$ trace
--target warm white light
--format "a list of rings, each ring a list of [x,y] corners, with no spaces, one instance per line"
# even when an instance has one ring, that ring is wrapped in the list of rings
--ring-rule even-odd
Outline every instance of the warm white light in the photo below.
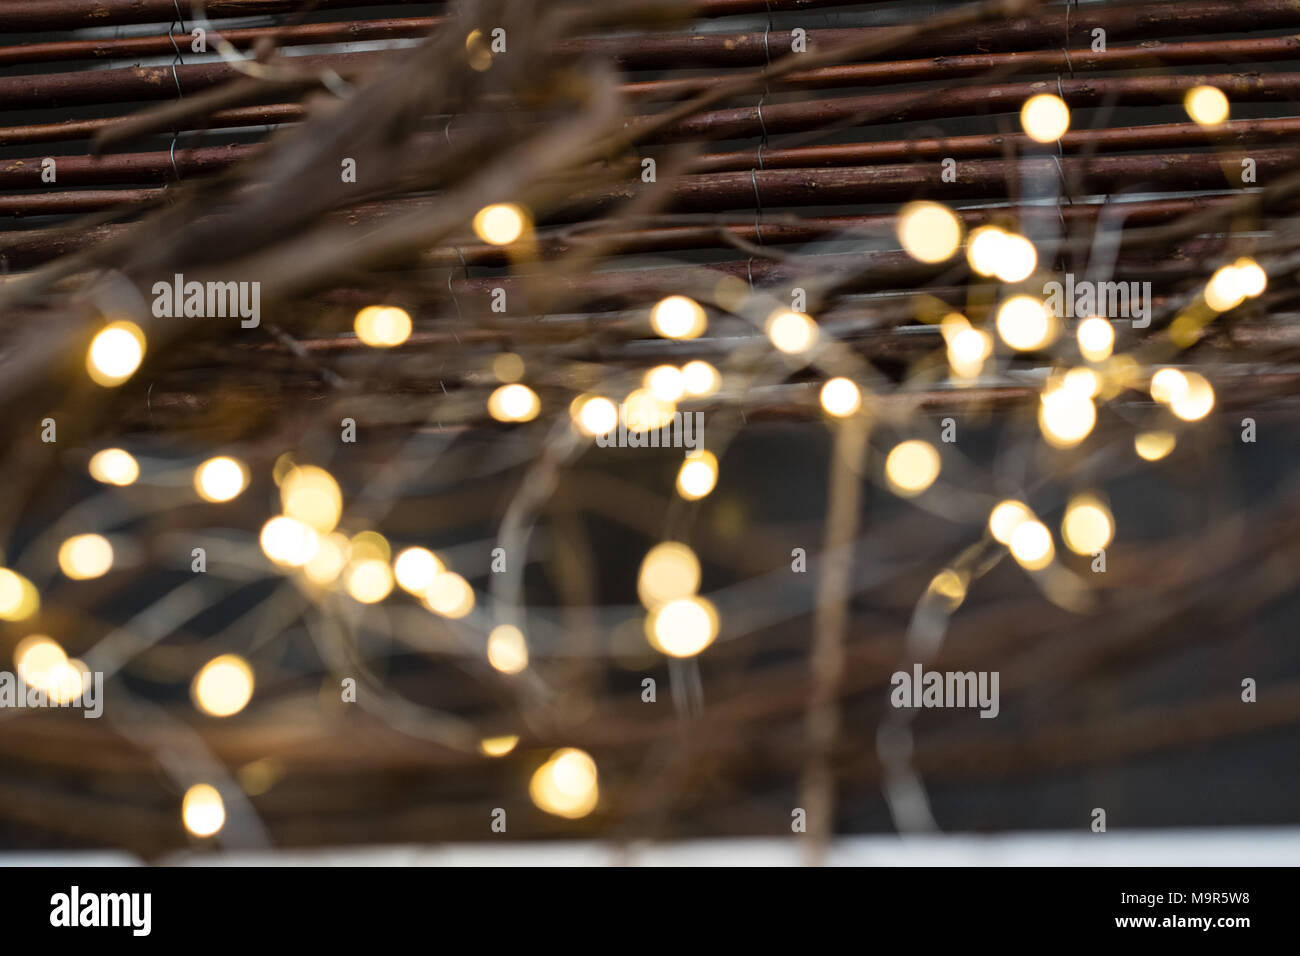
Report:
[[[955,375],[961,378],[976,378],[981,373],[984,362],[992,352],[993,340],[986,332],[972,327],[957,330],[948,340],[948,356],[950,365]]]
[[[962,226],[956,215],[944,205],[935,202],[922,201],[909,203],[899,211],[897,223],[897,231],[900,242],[907,253],[920,262],[931,264],[941,262],[949,258],[956,252],[962,238]]]
[[[514,750],[520,739],[518,735],[502,735],[497,737],[483,738],[479,743],[480,752],[489,757],[499,757],[507,755]]]
[[[389,306],[369,306],[359,311],[354,320],[354,329],[359,339],[368,346],[379,348],[388,348],[400,345],[408,339],[412,330],[412,321],[409,313],[399,307]]]
[[[346,566],[351,556],[351,546],[349,540],[344,536],[336,532],[319,538],[318,545],[315,553],[303,567],[303,573],[312,582],[321,587],[329,586],[335,581]]]
[[[1214,408],[1215,398],[1213,389],[1208,381],[1198,373],[1189,372],[1184,374],[1188,386],[1184,391],[1174,396],[1170,402],[1170,409],[1176,417],[1189,422],[1202,419]]]
[[[454,619],[464,617],[473,609],[475,601],[474,591],[467,581],[460,575],[454,572],[445,571],[436,575],[425,595],[425,602],[429,609],[442,616]]]
[[[245,659],[236,654],[227,654],[216,657],[203,666],[196,675],[191,686],[191,696],[198,709],[212,716],[225,717],[238,713],[250,702],[254,689],[254,677],[252,669]]]
[[[114,555],[111,543],[99,534],[84,534],[72,537],[64,541],[58,552],[58,562],[61,569],[67,577],[77,580],[91,579],[104,575],[112,566]]]
[[[627,431],[639,433],[662,428],[670,423],[676,410],[676,404],[659,398],[646,388],[637,388],[624,399],[622,414]]]
[[[278,516],[269,520],[263,527],[259,539],[262,550],[271,561],[281,566],[300,567],[308,563],[315,555],[319,546],[319,536],[312,527],[296,519],[284,516]]]
[[[489,412],[494,419],[504,422],[525,422],[536,418],[540,410],[540,399],[534,391],[524,384],[515,383],[501,386],[491,393],[487,406]]]
[[[693,360],[682,367],[683,381],[687,393],[694,396],[704,397],[714,394],[719,390],[721,383],[721,377],[716,368],[706,361],[700,360]]]
[[[99,451],[91,458],[89,464],[89,471],[92,477],[103,483],[119,486],[128,486],[137,480],[140,470],[137,461],[131,454],[120,448],[110,448]]]
[[[525,230],[527,223],[527,216],[520,207],[511,203],[500,203],[484,207],[474,217],[473,228],[478,237],[487,243],[500,246],[508,245],[518,240]]]
[[[1221,267],[1214,272],[1208,282],[1204,291],[1204,297],[1208,306],[1218,312],[1225,312],[1237,307],[1246,297],[1246,284],[1238,267],[1234,264]]]
[[[244,465],[236,459],[226,456],[220,456],[207,460],[196,469],[194,479],[195,489],[204,500],[211,502],[223,502],[231,500],[240,494],[248,483],[248,472]]]
[[[791,311],[781,311],[769,318],[766,327],[766,332],[775,347],[780,351],[787,354],[795,354],[807,351],[816,343],[819,333],[818,325],[808,315]]]
[[[1029,137],[1038,143],[1053,143],[1060,139],[1068,129],[1070,124],[1070,112],[1066,103],[1056,94],[1039,94],[1026,101],[1022,107],[1020,118],[1022,126]]]
[[[88,351],[86,363],[88,373],[94,382],[102,386],[109,387],[118,385],[129,379],[141,363],[145,352],[145,337],[143,331],[133,322],[123,320],[110,323],[95,336]]]
[[[489,634],[486,650],[488,660],[491,666],[498,671],[508,674],[517,674],[528,666],[529,656],[525,637],[519,628],[509,624],[496,627]]]
[[[656,333],[663,337],[673,339],[692,339],[701,335],[707,327],[707,317],[705,311],[697,302],[685,296],[675,295],[659,301],[652,309],[650,318],[652,327]]]
[[[993,276],[999,267],[1002,245],[1007,235],[1002,229],[991,225],[983,225],[972,231],[967,248],[967,259],[973,270],[978,274],[984,276]]]
[[[208,837],[214,835],[223,828],[226,817],[223,801],[218,791],[208,784],[196,784],[188,789],[184,796],[182,804],[182,819],[187,830],[192,834],[199,837]]]
[[[1201,85],[1192,88],[1185,94],[1184,105],[1190,117],[1199,125],[1206,127],[1218,126],[1227,120],[1230,112],[1230,105],[1227,97],[1222,91],[1212,86]]]
[[[29,617],[39,609],[39,594],[33,584],[25,577],[7,568],[0,567],[0,620],[9,621],[18,621]]]
[[[1079,390],[1063,387],[1043,392],[1040,400],[1039,415],[1039,424],[1045,439],[1055,447],[1064,448],[1073,446],[1084,440],[1094,427],[1096,420],[1096,408],[1090,396]]]
[[[1254,260],[1248,257],[1241,257],[1234,264],[1237,271],[1237,286],[1245,296],[1253,298],[1262,294],[1267,287],[1268,277],[1263,268]]]
[[[716,484],[718,469],[716,457],[710,452],[704,450],[687,457],[679,471],[676,485],[678,493],[687,500],[697,500],[706,496],[711,492]]]
[[[402,588],[410,593],[421,596],[427,591],[437,573],[444,570],[443,564],[433,552],[421,547],[412,547],[404,550],[397,555],[393,565],[396,581]]]
[[[990,514],[988,525],[991,533],[995,540],[1005,545],[1009,543],[1016,528],[1025,521],[1032,519],[1033,515],[1029,508],[1021,502],[1012,499],[1008,499],[1001,502],[994,507]]]
[[[394,582],[394,575],[387,561],[376,558],[368,558],[353,563],[344,575],[344,585],[347,592],[353,599],[363,604],[373,604],[383,600],[391,593]]]
[[[701,567],[698,559],[691,547],[679,542],[663,542],[651,548],[643,559],[638,575],[637,587],[640,600],[647,608],[652,610],[666,603],[695,594],[701,583]]]
[[[607,434],[618,426],[618,407],[607,398],[596,396],[580,396],[571,407],[571,413],[580,432],[589,437],[595,437]]]
[[[62,669],[68,662],[67,654],[58,643],[46,635],[37,634],[28,636],[19,641],[14,650],[15,668],[19,677],[32,688],[47,689],[60,674]]]
[[[820,393],[820,402],[825,411],[835,417],[846,417],[854,414],[861,408],[862,400],[860,391],[855,383],[843,376],[829,379],[823,386]]]
[[[716,610],[710,602],[696,595],[671,601],[651,612],[649,634],[652,644],[662,653],[675,657],[690,657],[698,654],[710,645],[717,636],[719,623]]]
[[[1166,456],[1175,448],[1176,438],[1171,432],[1159,430],[1137,434],[1134,441],[1135,450],[1139,456],[1148,461],[1156,461]]]
[[[914,439],[902,442],[892,449],[887,457],[885,465],[886,476],[895,493],[908,497],[920,494],[932,484],[940,472],[941,460],[938,451],[929,442]]]
[[[591,813],[599,801],[597,765],[588,754],[576,748],[566,748],[557,751],[532,775],[529,788],[530,797],[538,808],[548,813],[570,819],[578,819]]]
[[[1043,302],[1036,298],[1026,295],[1017,295],[1004,302],[997,313],[996,324],[999,335],[1007,345],[1017,350],[1028,351],[1042,348],[1050,343],[1055,335],[1055,318]]]
[[[685,385],[681,371],[677,368],[669,365],[660,365],[647,372],[642,383],[657,397],[663,401],[670,402],[675,402],[682,397],[685,392]]]
[[[1103,318],[1094,316],[1086,318],[1078,324],[1076,333],[1081,355],[1090,362],[1102,362],[1110,356],[1113,349],[1115,338],[1114,329],[1110,322]]]
[[[1171,368],[1163,368],[1156,372],[1152,377],[1149,388],[1150,393],[1153,399],[1162,403],[1169,404],[1186,393],[1188,389],[1188,379],[1181,371]]]
[[[1019,564],[1029,570],[1040,570],[1050,564],[1054,556],[1054,548],[1049,530],[1041,522],[1029,518],[1016,526],[1010,537],[1009,546],[1012,555]]]
[[[1009,233],[1002,236],[994,266],[994,275],[1004,282],[1011,283],[1021,282],[1033,273],[1037,265],[1037,255],[1035,246],[1026,237],[1013,233]]]
[[[1089,495],[1080,495],[1071,500],[1065,512],[1062,523],[1062,537],[1068,547],[1078,555],[1093,555],[1107,546],[1112,539],[1114,531],[1113,517],[1109,509],[1101,500]]]

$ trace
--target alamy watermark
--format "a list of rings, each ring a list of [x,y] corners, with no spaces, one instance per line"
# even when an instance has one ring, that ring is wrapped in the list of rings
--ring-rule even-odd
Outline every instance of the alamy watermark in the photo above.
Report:
[[[177,273],[171,281],[156,281],[151,290],[155,296],[152,307],[152,314],[158,318],[216,318],[239,317],[242,328],[256,328],[260,323],[260,281],[206,281],[185,281],[183,274]]]
[[[84,709],[83,717],[90,719],[99,718],[103,712],[103,672],[81,671],[81,690],[79,694],[66,693],[54,694],[38,684],[28,684],[22,677],[11,672],[0,671],[0,709],[50,708],[77,707]]]
[[[1133,328],[1141,329],[1149,326],[1151,321],[1151,282],[1101,282],[1089,280],[1075,280],[1073,273],[1066,273],[1065,282],[1049,281],[1043,285],[1044,302],[1057,318],[1082,318],[1096,315],[1108,319],[1123,318],[1131,319]]]
[[[703,450],[704,412],[676,412],[659,427],[643,427],[646,423],[637,420],[636,411],[630,413],[627,405],[620,405],[618,427],[595,437],[596,444],[601,447],[660,448],[684,448],[691,452]]]
[[[980,718],[996,718],[1000,711],[999,688],[999,671],[982,671],[952,672],[924,671],[921,663],[916,663],[911,673],[904,671],[895,672],[891,678],[890,703],[896,708],[980,708]]]

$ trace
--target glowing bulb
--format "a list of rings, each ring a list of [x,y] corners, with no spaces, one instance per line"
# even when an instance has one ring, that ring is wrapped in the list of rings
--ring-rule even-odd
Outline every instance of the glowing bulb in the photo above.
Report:
[[[1204,290],[1204,298],[1208,306],[1218,312],[1230,311],[1241,303],[1246,296],[1245,285],[1239,269],[1236,265],[1225,265],[1213,273]]]
[[[60,645],[48,636],[37,634],[23,638],[16,646],[14,652],[15,667],[18,675],[25,683],[34,688],[46,689],[60,673],[60,669],[68,663],[67,655]]]
[[[1171,368],[1163,368],[1154,374],[1151,380],[1149,388],[1152,398],[1158,402],[1169,404],[1186,393],[1189,387],[1187,378],[1181,371]]]
[[[1170,409],[1176,417],[1189,422],[1202,419],[1211,411],[1215,403],[1215,395],[1210,383],[1198,373],[1190,372],[1184,374],[1188,386],[1184,391],[1174,396],[1170,402]]]
[[[782,311],[769,318],[766,327],[766,332],[775,347],[780,351],[787,354],[795,354],[807,351],[816,343],[820,332],[817,325],[808,315],[791,311]]]
[[[1083,441],[1092,430],[1096,421],[1096,408],[1090,396],[1074,389],[1063,387],[1044,392],[1040,399],[1039,416],[1040,428],[1046,440],[1055,447],[1062,448],[1072,447]]]
[[[17,621],[29,617],[39,609],[39,595],[34,585],[26,578],[7,568],[0,568],[0,620],[9,621]]]
[[[1062,538],[1070,550],[1080,555],[1093,555],[1106,547],[1113,538],[1114,522],[1109,508],[1101,501],[1093,496],[1081,495],[1072,499],[1066,509],[1062,523]]]
[[[1079,323],[1076,333],[1081,355],[1090,362],[1102,362],[1110,356],[1113,349],[1115,338],[1113,326],[1105,319],[1094,316],[1085,319]]]
[[[914,439],[902,442],[893,448],[887,457],[885,465],[886,477],[894,492],[902,496],[909,497],[919,494],[928,488],[935,480],[940,472],[941,460],[938,451],[928,442]]]
[[[303,567],[303,573],[311,582],[321,587],[325,587],[333,583],[347,565],[351,554],[351,547],[347,537],[337,533],[331,533],[319,539],[319,543],[316,552]]]
[[[652,393],[649,389],[639,388],[629,394],[623,404],[623,416],[626,427],[629,431],[638,433],[662,428],[670,423],[676,410],[675,403],[663,400]]]
[[[1237,275],[1237,288],[1247,297],[1254,298],[1262,294],[1266,290],[1268,278],[1266,273],[1260,265],[1249,257],[1244,257],[1237,260],[1234,264]]]
[[[487,406],[489,412],[494,419],[504,422],[525,422],[536,418],[540,410],[540,399],[532,389],[522,384],[515,383],[501,386],[491,393]]]
[[[81,660],[69,659],[63,665],[56,667],[50,672],[45,690],[53,702],[59,704],[69,703],[81,697],[89,686],[91,676],[87,667]]]
[[[1040,94],[1030,98],[1023,104],[1020,116],[1022,126],[1029,137],[1039,143],[1052,143],[1060,139],[1068,129],[1070,124],[1070,114],[1068,106],[1059,96],[1052,94]]]
[[[693,339],[701,335],[707,327],[707,317],[705,311],[697,302],[685,296],[675,295],[660,300],[652,309],[650,319],[652,327],[658,335],[671,339]]]
[[[1008,283],[1017,283],[1022,281],[1033,273],[1037,265],[1037,255],[1035,246],[1026,238],[1017,234],[1010,233],[1003,235],[999,243],[998,252],[993,271],[997,278]]]
[[[701,397],[713,395],[719,390],[721,383],[721,377],[717,370],[708,362],[701,360],[693,360],[682,367],[683,383],[688,394]]]
[[[1008,237],[1005,232],[996,226],[984,225],[972,231],[967,249],[967,259],[972,269],[981,276],[993,276],[1000,265],[1002,243]]]
[[[1050,564],[1054,556],[1054,548],[1049,530],[1040,521],[1029,519],[1018,524],[1012,533],[1009,542],[1009,548],[1012,555],[1021,566],[1029,570],[1040,570]]]
[[[862,401],[860,391],[854,382],[844,377],[837,377],[829,380],[824,384],[820,392],[820,402],[825,411],[834,417],[845,417],[855,414],[861,407]]]
[[[588,754],[576,748],[566,748],[557,751],[532,775],[529,788],[530,796],[536,806],[545,812],[570,819],[578,819],[591,813],[599,802],[597,765]]]
[[[970,327],[957,331],[948,341],[948,358],[953,371],[960,378],[976,378],[982,370],[984,361],[992,352],[993,342],[991,336],[981,330]]]
[[[1028,507],[1019,501],[1009,499],[1001,502],[994,507],[990,514],[988,524],[991,533],[995,540],[1005,545],[1010,543],[1011,537],[1017,527],[1022,523],[1033,518],[1032,513]]]
[[[1134,441],[1135,450],[1140,457],[1148,461],[1156,461],[1166,456],[1174,449],[1176,442],[1175,436],[1171,432],[1160,430],[1137,434]]]
[[[708,495],[716,485],[718,470],[716,456],[705,450],[687,456],[679,471],[676,484],[677,492],[686,500],[697,500]]]
[[[89,464],[89,471],[92,477],[103,483],[119,486],[128,486],[137,480],[140,470],[137,461],[131,454],[120,448],[110,448],[99,451],[91,458]]]
[[[485,206],[473,218],[473,228],[478,237],[489,244],[502,246],[511,244],[521,237],[527,225],[527,217],[520,207],[510,202]]]
[[[240,494],[248,483],[248,472],[244,465],[236,459],[226,456],[220,456],[205,461],[195,470],[194,483],[197,493],[205,500],[211,502],[223,502],[231,500]]]
[[[228,717],[244,709],[251,699],[254,691],[254,677],[252,669],[245,659],[235,654],[225,654],[212,659],[202,667],[193,680],[191,687],[191,696],[198,709],[207,714],[217,717]]]
[[[87,371],[93,381],[102,386],[109,387],[118,385],[129,379],[139,366],[145,353],[146,342],[143,331],[133,322],[123,320],[111,323],[95,335],[87,354]]]
[[[355,317],[354,328],[358,338],[366,345],[378,348],[388,348],[400,345],[408,339],[412,330],[412,321],[410,315],[402,308],[391,306],[370,306],[359,311]]]
[[[507,755],[514,750],[520,739],[518,735],[502,735],[497,737],[483,738],[479,743],[479,751],[488,757],[499,757]]]
[[[192,834],[199,837],[208,837],[217,833],[224,825],[226,814],[221,796],[215,788],[207,784],[197,784],[187,789],[182,802],[182,820],[187,830]]]
[[[951,609],[955,609],[966,597],[968,581],[966,576],[951,569],[944,569],[933,578],[928,587],[929,592],[943,597]]]
[[[1008,346],[1019,351],[1029,351],[1042,348],[1050,343],[1055,336],[1055,318],[1041,300],[1025,295],[1017,295],[1004,302],[997,313],[996,324],[999,335]]]
[[[1093,398],[1099,394],[1103,385],[1101,376],[1091,369],[1084,367],[1075,367],[1066,373],[1061,383],[1062,389],[1087,398]]]
[[[291,517],[279,516],[271,519],[263,526],[259,539],[262,550],[271,561],[281,566],[300,567],[312,560],[319,547],[319,536],[312,527]]]
[[[662,365],[654,368],[645,374],[643,383],[656,397],[665,402],[675,402],[682,397],[685,392],[685,386],[681,371],[673,366]]]
[[[528,666],[529,656],[525,637],[520,629],[512,625],[500,625],[491,631],[488,638],[486,652],[489,663],[495,670],[508,674],[517,674]]]
[[[589,437],[595,437],[607,434],[618,425],[618,408],[613,402],[606,398],[595,396],[580,396],[571,407],[571,413],[578,430]]]
[[[962,226],[956,215],[944,205],[934,202],[923,201],[906,204],[898,214],[897,231],[900,242],[907,253],[920,262],[932,264],[948,260],[956,251],[962,238]]]
[[[360,532],[352,537],[349,542],[350,556],[355,561],[373,559],[388,562],[392,556],[391,546],[385,537],[377,532],[368,530]]]
[[[335,479],[324,469],[314,466],[295,466],[285,477],[280,486],[280,496],[285,515],[307,525],[322,534],[332,531],[341,517],[343,504],[342,493]]]
[[[1189,116],[1199,125],[1206,127],[1216,126],[1228,120],[1230,109],[1229,102],[1225,94],[1215,87],[1202,85],[1191,88],[1185,95],[1184,105]]]
[[[391,593],[394,581],[394,575],[387,562],[376,558],[371,558],[356,562],[346,571],[344,584],[347,592],[354,600],[364,604],[373,604],[383,600]]]
[[[97,534],[83,534],[66,539],[58,550],[58,563],[65,576],[75,580],[92,579],[103,575],[113,566],[113,548],[107,539]]]
[[[433,552],[421,547],[410,547],[397,554],[393,567],[397,583],[407,592],[421,596],[426,592],[437,574],[445,570],[444,565]]]
[[[691,596],[697,592],[701,581],[701,567],[698,559],[691,547],[678,542],[663,542],[650,549],[643,560],[638,575],[637,588],[639,597],[645,607],[652,610],[671,601]]]
[[[435,613],[448,618],[458,619],[470,613],[474,606],[475,600],[473,589],[462,576],[454,572],[445,571],[436,575],[425,594],[425,602],[429,609]]]
[[[711,644],[717,636],[719,624],[717,612],[711,602],[697,596],[675,599],[655,609],[649,617],[649,637],[654,647],[662,653],[675,657],[688,657],[697,655]]]
[[[525,369],[524,362],[518,354],[508,352],[499,354],[493,359],[492,366],[493,373],[498,380],[504,383],[509,383],[517,381],[523,376]]]

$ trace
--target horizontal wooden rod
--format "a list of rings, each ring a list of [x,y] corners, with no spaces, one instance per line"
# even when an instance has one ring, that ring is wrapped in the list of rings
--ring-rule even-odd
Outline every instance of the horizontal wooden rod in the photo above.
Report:
[[[120,125],[129,118],[116,116],[0,128],[0,146],[30,145],[91,138],[100,132]],[[295,102],[228,109],[208,114],[199,121],[186,122],[186,129],[206,129],[239,128],[278,124],[299,121],[306,116],[306,109]]]
[[[94,0],[93,4],[79,0],[0,0],[0,32],[45,31],[86,27],[98,27],[142,23],[169,23],[175,20],[178,7],[187,21],[197,17],[201,8],[208,18],[231,18],[294,13],[304,8],[304,0],[205,0],[201,5],[193,0]],[[312,0],[310,5],[315,11],[393,5],[432,6],[425,0]]]

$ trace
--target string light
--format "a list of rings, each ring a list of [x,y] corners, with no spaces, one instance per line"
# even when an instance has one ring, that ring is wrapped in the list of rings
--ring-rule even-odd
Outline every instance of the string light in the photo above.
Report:
[[[102,483],[118,486],[128,486],[135,482],[139,476],[140,471],[138,463],[131,454],[121,448],[109,448],[97,452],[89,461],[89,472],[94,479]]]
[[[639,433],[662,428],[671,422],[676,411],[676,403],[663,400],[646,388],[639,388],[631,392],[625,399],[623,405],[623,419],[628,431]]]
[[[213,503],[230,501],[239,495],[247,485],[249,477],[247,468],[239,460],[226,456],[218,456],[204,462],[195,470],[194,483],[196,491],[205,500]]]
[[[145,335],[138,325],[125,319],[111,323],[97,333],[93,339],[87,354],[86,367],[92,381],[106,388],[122,384],[132,376],[143,360],[146,346]]]
[[[275,564],[290,567],[301,567],[313,559],[319,547],[319,536],[313,528],[303,522],[287,516],[278,516],[271,519],[263,526],[259,538],[260,546],[267,557]]]
[[[1140,433],[1134,439],[1135,450],[1140,457],[1148,461],[1157,461],[1168,455],[1175,447],[1176,439],[1172,432],[1160,430]]]
[[[377,348],[390,348],[403,344],[410,336],[412,329],[412,321],[410,315],[402,308],[391,306],[369,306],[359,311],[354,318],[354,329],[359,339],[366,345]]]
[[[853,415],[861,408],[862,400],[860,391],[855,383],[843,377],[829,379],[822,387],[819,398],[823,409],[829,414],[836,417],[845,417]]]
[[[280,486],[280,495],[284,514],[310,527],[318,533],[326,534],[336,527],[342,514],[343,500],[340,488],[330,473],[316,466],[296,466],[286,475]]]
[[[707,317],[703,308],[691,298],[679,295],[674,295],[662,299],[652,308],[650,319],[652,327],[657,334],[665,338],[674,339],[691,339],[699,337],[707,328]]]
[[[26,637],[19,641],[14,650],[15,669],[19,677],[29,686],[39,689],[46,689],[59,674],[68,661],[66,653],[60,645],[47,635],[35,634]]]
[[[616,405],[608,399],[598,396],[579,396],[570,407],[571,416],[575,425],[581,433],[589,437],[598,437],[609,433],[617,426],[619,413]]]
[[[1042,434],[1049,444],[1059,448],[1073,447],[1081,442],[1091,433],[1096,421],[1096,408],[1089,394],[1065,386],[1043,392],[1040,399],[1039,423]]]
[[[488,662],[494,669],[500,672],[513,675],[522,671],[528,666],[529,655],[524,635],[518,627],[506,624],[495,627],[488,636],[486,651]]]
[[[0,568],[0,620],[15,621],[23,620],[33,615],[40,607],[39,593],[33,584],[25,577],[7,568]]]
[[[690,396],[705,397],[718,393],[721,385],[721,377],[716,368],[706,361],[700,360],[693,360],[682,367],[683,383],[686,391]]]
[[[1032,242],[1023,236],[1013,233],[1004,233],[998,243],[997,255],[994,261],[993,274],[1002,281],[1008,283],[1018,283],[1029,277],[1037,267],[1037,252]]]
[[[1036,142],[1045,144],[1056,142],[1063,136],[1070,126],[1070,113],[1067,104],[1056,94],[1040,94],[1032,97],[1023,104],[1020,114],[1021,124],[1028,136]]]
[[[994,276],[1001,260],[1001,248],[1007,234],[1001,229],[991,225],[983,225],[972,231],[967,248],[967,260],[971,267],[977,274],[987,277]]]
[[[501,735],[480,740],[479,745],[480,752],[489,757],[501,757],[513,752],[520,739],[518,735]]]
[[[1215,398],[1213,389],[1208,381],[1197,372],[1188,372],[1183,375],[1187,387],[1171,397],[1169,404],[1173,414],[1180,419],[1190,422],[1202,419],[1214,408]]]
[[[1185,109],[1194,122],[1203,127],[1216,127],[1228,119],[1230,107],[1227,97],[1220,89],[1206,85],[1199,85],[1187,91],[1184,98]]]
[[[1062,522],[1062,538],[1070,550],[1080,555],[1093,555],[1110,545],[1114,532],[1114,519],[1108,507],[1099,499],[1091,495],[1079,495],[1072,499],[1067,506]]]
[[[383,600],[391,593],[394,582],[393,572],[385,560],[372,558],[355,562],[350,565],[345,575],[344,586],[348,594],[355,600],[363,604],[373,604]]]
[[[926,490],[936,479],[940,471],[941,463],[939,454],[932,444],[922,440],[915,439],[902,442],[894,447],[887,456],[885,467],[887,480],[895,493],[907,497],[915,496]]]
[[[502,383],[510,383],[515,382],[522,378],[525,370],[525,365],[521,357],[514,353],[507,352],[496,355],[492,363],[492,370],[495,377]]]
[[[182,802],[182,820],[187,830],[196,837],[211,837],[221,830],[225,823],[226,815],[223,801],[218,791],[209,784],[196,784],[187,789]]]
[[[1036,571],[1046,567],[1052,562],[1054,555],[1054,548],[1049,530],[1040,522],[1034,519],[1028,519],[1017,524],[1010,536],[1008,546],[1013,557],[1023,568]]]
[[[953,212],[945,206],[936,202],[921,201],[907,204],[899,212],[897,222],[897,232],[901,245],[909,255],[923,263],[932,264],[947,260],[956,252],[962,237],[962,224]]]
[[[60,568],[67,577],[76,580],[84,580],[99,577],[108,572],[112,567],[114,556],[112,545],[106,538],[97,534],[84,534],[72,537],[64,541],[58,550],[58,561]]]
[[[487,406],[489,413],[494,419],[504,422],[525,422],[536,418],[540,411],[540,399],[534,391],[523,384],[515,383],[499,387],[491,393]]]
[[[473,220],[473,230],[480,239],[492,245],[505,246],[516,242],[523,234],[527,226],[527,217],[521,207],[512,203],[498,203],[481,208]]]
[[[660,365],[648,371],[644,378],[643,383],[659,400],[667,402],[675,402],[685,394],[685,385],[681,371],[677,368],[669,365]]]
[[[588,815],[594,810],[599,800],[598,773],[594,760],[584,751],[574,748],[565,748],[554,752],[548,760],[534,772],[529,785],[530,796],[535,805],[546,813],[570,819],[578,819]]]
[[[394,561],[393,570],[398,585],[411,594],[422,596],[433,582],[434,577],[445,569],[442,562],[433,552],[421,547],[410,547],[399,553]]]
[[[1036,143],[1053,143],[1062,137],[1070,127],[1070,108],[1060,96],[1045,92],[1024,101],[1021,111],[1021,124],[1024,128],[1024,132]]]
[[[251,699],[254,691],[254,676],[251,667],[245,659],[235,654],[225,654],[211,660],[196,674],[191,686],[191,696],[197,708],[210,716],[221,717],[231,716],[243,710]]]
[[[1040,349],[1049,344],[1055,336],[1055,318],[1042,301],[1027,295],[1017,295],[1005,301],[999,309],[996,318],[996,325],[999,335],[1008,346],[1019,351],[1030,351]]]
[[[653,610],[648,620],[648,635],[653,646],[666,655],[682,658],[698,655],[715,640],[719,627],[718,615],[712,603],[697,595],[673,600]]]
[[[708,495],[716,485],[718,470],[716,457],[706,449],[687,456],[678,473],[676,487],[679,494],[687,500],[698,500]]]
[[[1029,508],[1020,501],[1009,499],[998,503],[991,511],[988,524],[992,536],[1001,544],[1008,545],[1015,530],[1021,523],[1032,519],[1033,515]]]
[[[787,354],[799,354],[807,351],[815,345],[819,336],[818,326],[810,317],[802,313],[790,311],[779,311],[769,318],[766,325],[766,332],[773,345],[780,351]]]
[[[436,575],[425,594],[425,604],[432,611],[441,616],[453,619],[461,618],[472,612],[475,602],[474,590],[462,576],[454,572],[445,571]]]
[[[351,544],[345,536],[335,532],[320,538],[315,552],[303,567],[303,573],[310,581],[320,587],[327,587],[337,579],[349,562],[351,555]]]
[[[645,607],[652,610],[666,603],[695,594],[701,583],[701,567],[698,559],[691,547],[679,542],[661,542],[648,551],[640,566],[637,583],[638,596]]]
[[[1101,362],[1109,358],[1113,349],[1115,338],[1114,329],[1110,322],[1102,318],[1094,316],[1086,318],[1079,323],[1076,333],[1081,355],[1090,362]]]
[[[1159,370],[1152,376],[1149,389],[1153,399],[1167,405],[1188,391],[1188,379],[1181,371],[1171,368],[1164,368]]]

